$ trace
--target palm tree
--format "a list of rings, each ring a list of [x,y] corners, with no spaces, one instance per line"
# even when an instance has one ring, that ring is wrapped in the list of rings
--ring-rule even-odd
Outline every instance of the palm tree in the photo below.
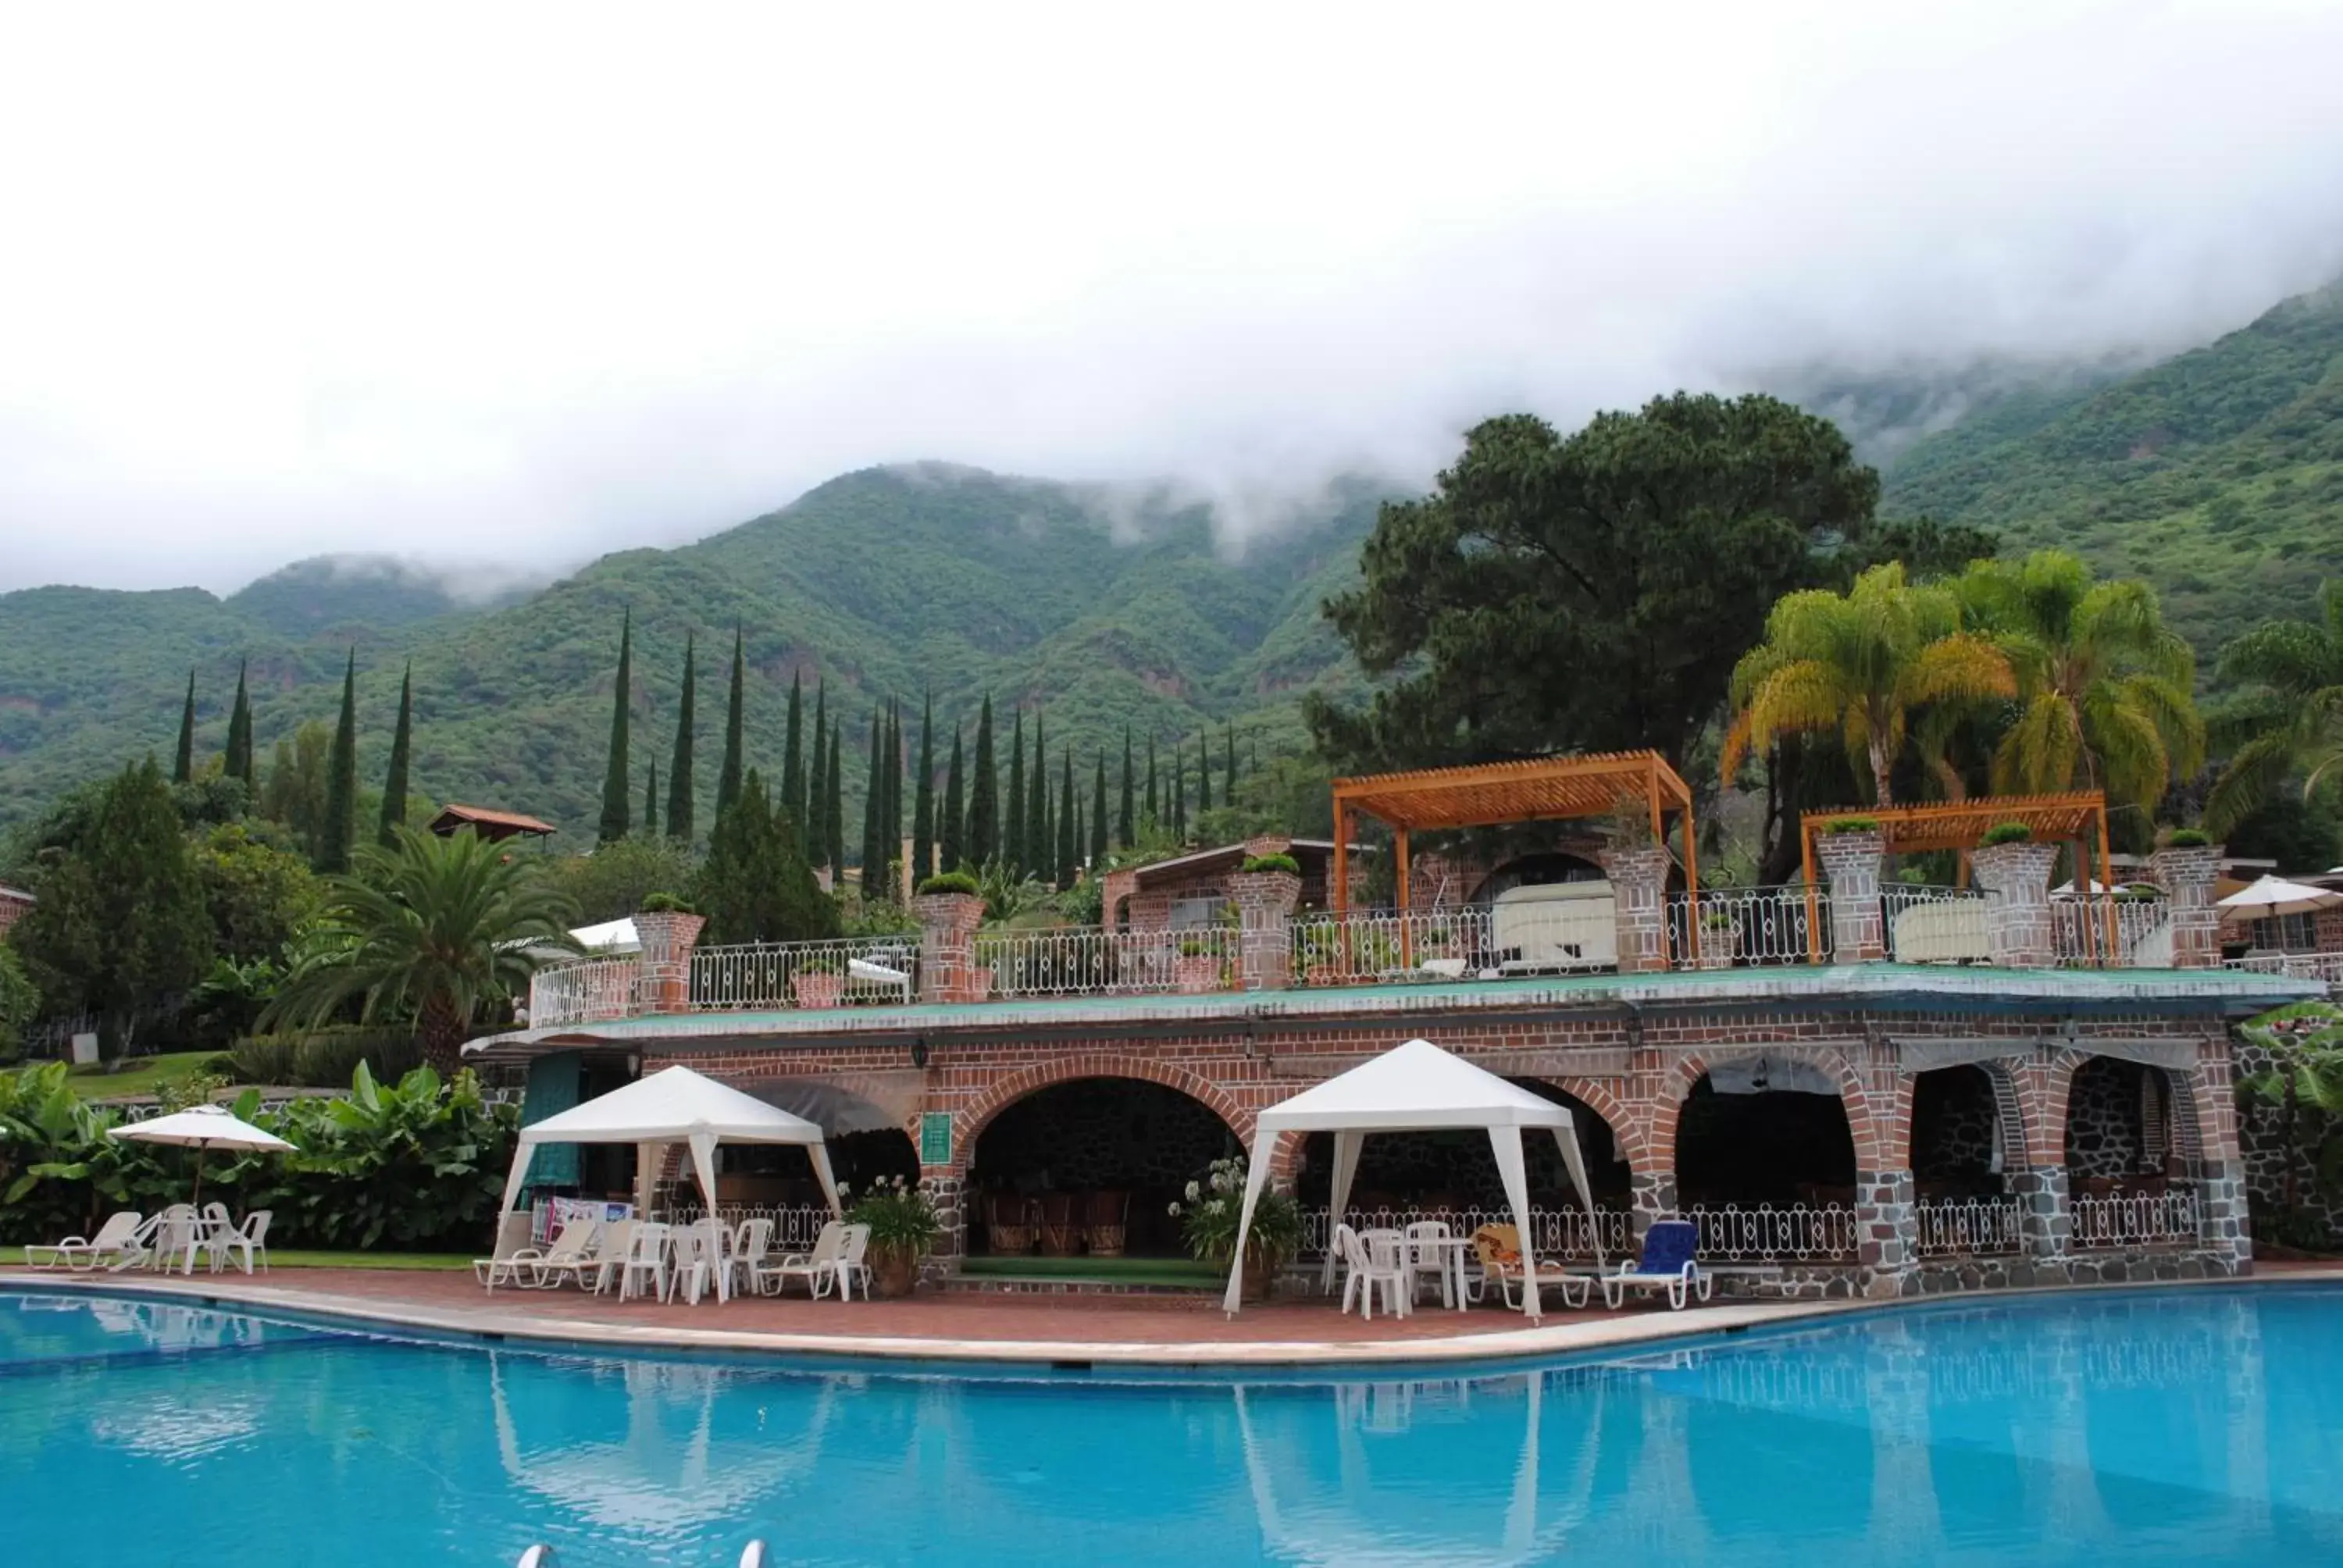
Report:
[[[1778,737],[1792,732],[1839,731],[1858,775],[1868,771],[1876,805],[1893,805],[1892,773],[1914,712],[1929,705],[2015,695],[2016,682],[2008,659],[1991,642],[1962,631],[1958,600],[1945,588],[1907,584],[1901,562],[1889,562],[1863,572],[1845,596],[1823,589],[1795,592],[1778,601],[1768,617],[1765,639],[1740,659],[1731,683],[1736,715],[1725,739],[1721,770],[1728,786],[1749,754],[1765,752]]]
[[[413,1018],[425,1060],[447,1075],[460,1066],[458,1051],[478,1015],[523,991],[545,949],[578,950],[567,930],[577,913],[571,900],[468,829],[445,839],[398,825],[392,844],[362,849],[355,874],[330,878],[327,906],[307,951],[264,1021],[308,1028],[325,1020],[355,999],[361,1000],[363,1018]]]
[[[2323,582],[2319,595],[2324,624],[2269,620],[2240,635],[2223,651],[2219,671],[2224,681],[2250,689],[2223,717],[2219,728],[2235,747],[2227,766],[2209,793],[2204,813],[2207,829],[2224,835],[2265,803],[2289,774],[2303,773],[2306,799],[2332,774],[2343,777],[2343,578]]]
[[[2102,789],[2112,803],[2151,814],[2175,777],[2187,777],[2201,764],[2206,737],[2191,695],[2195,663],[2187,642],[2165,626],[2154,591],[2137,579],[2097,583],[2079,558],[2045,549],[2016,562],[1976,561],[1955,584],[1971,629],[1991,638],[2006,655],[2017,678],[2017,713],[1996,744],[1990,765],[1993,787],[2002,793],[2042,793],[2082,788]]]

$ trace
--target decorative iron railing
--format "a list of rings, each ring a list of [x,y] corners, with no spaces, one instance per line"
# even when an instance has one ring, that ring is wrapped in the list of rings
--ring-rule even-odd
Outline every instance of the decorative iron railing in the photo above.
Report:
[[[1795,886],[1700,889],[1698,894],[1674,893],[1668,897],[1669,949],[1675,969],[1708,969],[1806,963],[1811,951],[1819,950],[1826,962],[1831,951],[1828,898],[1824,890]]]
[[[1592,1224],[1584,1210],[1533,1207],[1530,1215],[1535,1256],[1593,1260],[1598,1235],[1604,1259],[1615,1260],[1634,1255],[1632,1216],[1624,1211],[1597,1209]],[[1430,1221],[1446,1222],[1453,1237],[1470,1238],[1483,1224],[1514,1225],[1510,1210],[1471,1208],[1352,1208],[1345,1212],[1345,1221],[1355,1230],[1400,1229],[1415,1222]],[[1313,1261],[1324,1258],[1333,1231],[1328,1208],[1304,1208],[1300,1258]]]
[[[1713,1208],[1695,1204],[1683,1214],[1699,1228],[1698,1257],[1709,1262],[1839,1262],[1851,1261],[1856,1254],[1857,1225],[1854,1209],[1833,1204],[1820,1207],[1798,1204],[1782,1207],[1762,1204],[1749,1209],[1729,1204]]]
[[[1508,960],[1496,946],[1492,909],[1484,905],[1432,910],[1353,910],[1344,918],[1329,913],[1299,917],[1292,926],[1292,973],[1296,984],[1316,986],[1359,983],[1434,982],[1502,972]]]
[[[1923,1200],[1916,1206],[1916,1250],[1921,1256],[1964,1256],[2015,1253],[2023,1250],[2023,1208],[2020,1201],[2010,1196],[1947,1200]]]
[[[693,953],[690,994],[694,1010],[761,1010],[831,1009],[844,1006],[905,1005],[919,998],[920,942],[916,936],[893,936],[831,940],[700,948]]]
[[[2169,904],[2163,899],[2120,893],[2092,892],[2054,895],[2050,900],[2053,944],[2059,965],[2069,967],[2169,968],[2174,959]]]
[[[1238,983],[1240,932],[1223,926],[1208,926],[1184,930],[1111,932],[1091,928],[1069,928],[980,933],[976,940],[975,962],[979,974],[988,979],[992,999],[1010,1000],[1107,994],[1203,993],[1231,989]]]
[[[2074,1193],[2069,1201],[2071,1245],[2079,1250],[2192,1244],[2199,1236],[2199,1210],[2197,1191],[2185,1186],[2158,1191],[2118,1191],[2105,1194]]]
[[[531,975],[528,1017],[531,1027],[548,1027],[612,1020],[634,1016],[641,1010],[640,966],[634,958],[583,960],[540,969]]]
[[[2343,952],[2278,953],[2252,954],[2225,961],[2225,967],[2241,971],[2323,980],[2331,985],[2343,985]]]
[[[1980,892],[1970,890],[1916,884],[1884,884],[1881,896],[1885,941],[1889,958],[1902,963],[1984,963],[1990,958],[1986,918],[1989,900]]]
[[[835,1216],[823,1205],[748,1205],[719,1202],[717,1212],[720,1222],[731,1228],[751,1219],[769,1219],[775,1224],[768,1247],[775,1253],[809,1251],[818,1239],[822,1226]],[[705,1205],[696,1198],[669,1198],[665,1188],[655,1193],[650,1216],[656,1220],[679,1224],[693,1223],[705,1215]]]

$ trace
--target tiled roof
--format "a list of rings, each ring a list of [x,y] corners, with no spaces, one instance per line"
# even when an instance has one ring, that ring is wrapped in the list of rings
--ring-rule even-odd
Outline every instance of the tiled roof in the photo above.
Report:
[[[551,825],[528,815],[450,802],[443,808],[431,825],[433,832],[440,831],[444,823],[450,831],[455,827],[468,824],[505,829],[508,831],[550,835],[558,830]]]

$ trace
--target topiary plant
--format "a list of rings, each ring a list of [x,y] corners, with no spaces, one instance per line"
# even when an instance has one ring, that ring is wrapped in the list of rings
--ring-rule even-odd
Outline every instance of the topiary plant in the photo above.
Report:
[[[2190,849],[2209,847],[2211,840],[2209,836],[2198,829],[2180,828],[2171,831],[2166,839],[2166,847],[2171,849]]]
[[[920,896],[953,895],[980,896],[981,889],[978,878],[966,871],[954,870],[930,876],[918,884],[917,892]]]
[[[1858,816],[1847,816],[1830,819],[1820,824],[1820,832],[1832,835],[1877,831],[1880,824],[1875,818]]]
[[[1248,857],[1242,864],[1241,871],[1247,874],[1266,873],[1283,873],[1296,875],[1300,873],[1299,862],[1291,855],[1283,852]]]
[[[663,892],[653,892],[646,895],[639,900],[639,912],[650,913],[670,912],[689,915],[699,912],[690,902],[674,894]]]
[[[1998,824],[1987,829],[1979,839],[1979,848],[1989,848],[2004,844],[2030,842],[2033,838],[2032,830],[2025,823],[2012,821]]]

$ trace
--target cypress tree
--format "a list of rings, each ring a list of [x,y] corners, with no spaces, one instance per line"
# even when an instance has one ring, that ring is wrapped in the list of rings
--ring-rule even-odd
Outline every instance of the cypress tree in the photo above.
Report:
[[[696,740],[696,639],[688,632],[686,662],[684,666],[676,736],[671,754],[665,829],[668,837],[680,844],[689,846],[695,836],[695,809],[694,751]],[[658,831],[655,824],[646,819],[646,833]]]
[[[1128,849],[1134,843],[1134,762],[1131,729],[1127,723],[1123,750],[1120,796],[1120,807],[1115,833],[1116,844]]]
[[[799,826],[806,857],[810,864],[828,865],[829,723],[826,715],[826,681],[818,690],[810,769],[807,780],[807,816]]]
[[[842,719],[832,719],[828,759],[827,801],[824,813],[826,853],[833,873],[833,886],[842,878],[845,847],[843,819],[842,759],[843,741]]]
[[[936,825],[940,869],[943,871],[959,870],[966,864],[964,833],[966,807],[964,794],[962,739],[959,723],[956,719],[940,819]]]
[[[789,830],[799,837],[801,849],[807,837],[809,790],[802,740],[801,673],[794,672],[787,713],[785,757],[779,808],[787,815]]]
[[[1232,722],[1225,729],[1225,746],[1223,794],[1224,803],[1233,805],[1233,789],[1237,776],[1237,753]]]
[[[252,719],[247,690],[248,661],[240,662],[238,680],[229,723],[224,763],[226,776],[241,779],[246,787],[248,804],[254,798]]]
[[[1033,762],[1030,774],[1026,837],[1027,851],[1027,869],[1046,881],[1054,881],[1056,875],[1054,844],[1050,807],[1050,789],[1043,729],[1043,714],[1037,709]]]
[[[1093,788],[1089,817],[1088,853],[1093,875],[1102,871],[1107,851],[1107,785],[1103,751],[1096,755]]]
[[[631,826],[628,750],[631,685],[631,615],[629,607],[622,620],[622,638],[614,691],[614,703],[598,840],[604,844],[626,838]]]
[[[394,829],[405,822],[407,809],[411,741],[411,659],[403,677],[400,701],[379,815],[377,841],[387,848],[395,842]]]
[[[884,859],[890,866],[896,864],[896,856],[902,854],[902,794],[904,750],[900,703],[890,699],[886,765],[886,808],[883,819]],[[899,879],[890,876],[887,885],[890,902],[898,901],[900,890]]]
[[[839,934],[837,905],[823,894],[800,852],[797,836],[779,817],[759,775],[750,769],[735,800],[717,817],[709,837],[708,856],[691,885],[694,900],[708,920],[707,933],[711,941],[729,943],[817,940]]]
[[[348,872],[355,846],[357,791],[355,749],[355,648],[348,656],[341,709],[329,756],[323,817],[313,858],[318,870],[329,873]]]
[[[1212,809],[1211,769],[1212,762],[1208,729],[1200,733],[1200,778],[1198,809],[1200,816]]]
[[[643,809],[643,832],[646,837],[656,837],[660,831],[658,809],[659,786],[656,760],[649,765]]]
[[[1159,829],[1164,824],[1161,810],[1161,800],[1159,789],[1156,748],[1154,737],[1151,735],[1148,749],[1148,769],[1145,796],[1146,819],[1151,828]]]
[[[1070,747],[1061,755],[1061,778],[1055,832],[1055,881],[1061,890],[1072,886],[1075,877],[1078,850],[1078,827]]]
[[[1001,855],[991,702],[989,694],[983,699],[970,775],[968,817],[963,837],[968,864],[980,870]]]
[[[871,723],[864,816],[860,853],[863,895],[867,900],[882,896],[884,856],[881,820],[884,803],[884,710],[875,709]]]
[[[1022,739],[1021,705],[1014,710],[1006,803],[1001,828],[1003,861],[1012,880],[1021,878],[1028,866],[1025,759]]]
[[[924,701],[917,779],[914,787],[912,886],[915,892],[920,882],[934,872],[934,803],[933,799],[932,699],[930,693]]]
[[[176,785],[192,782],[194,736],[196,719],[196,673],[191,668],[183,709],[182,721],[177,738],[172,782]]]
[[[1172,828],[1175,842],[1184,846],[1187,841],[1186,798],[1184,785],[1184,750],[1175,747],[1172,785]]]
[[[724,748],[719,771],[715,805],[718,817],[738,797],[742,787],[745,684],[745,652],[741,630],[736,624],[736,643],[731,672]]]

